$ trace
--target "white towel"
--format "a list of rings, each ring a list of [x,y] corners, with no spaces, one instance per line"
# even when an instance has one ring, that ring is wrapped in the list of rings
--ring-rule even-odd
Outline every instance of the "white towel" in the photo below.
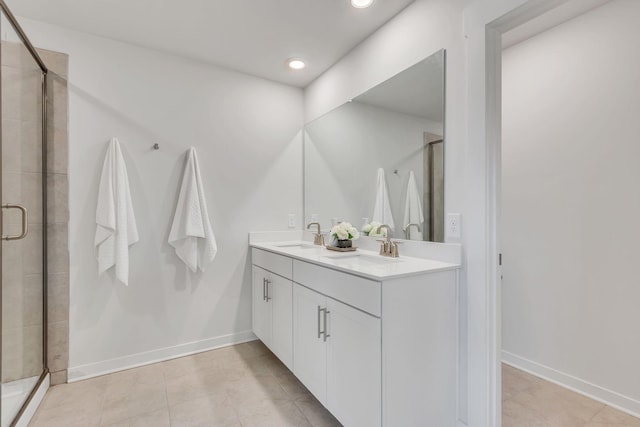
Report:
[[[209,219],[201,176],[195,149],[191,147],[188,152],[187,159],[170,235],[168,241],[175,249],[177,255],[194,273],[199,268],[202,272],[207,265],[213,261],[217,251],[216,240]]]
[[[385,175],[383,168],[379,168],[377,174],[376,193],[376,197],[373,215],[372,216],[372,220],[383,224],[387,224],[392,230],[396,229],[392,215]]]
[[[115,265],[116,277],[127,286],[129,269],[128,248],[138,241],[138,233],[132,204],[126,167],[117,138],[111,138],[103,166],[98,192],[98,199],[96,213],[96,229],[94,243],[97,248],[98,271],[99,275]]]
[[[405,204],[405,209],[404,213],[403,226],[405,227],[409,224],[418,224],[422,230],[424,219],[421,199],[413,171],[410,171],[408,182]],[[423,233],[418,231],[417,228],[412,226],[409,231],[410,235],[406,238],[410,240],[423,240]]]

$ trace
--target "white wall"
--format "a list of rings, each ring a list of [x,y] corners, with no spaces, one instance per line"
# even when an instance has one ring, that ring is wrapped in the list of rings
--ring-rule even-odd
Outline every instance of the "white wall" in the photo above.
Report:
[[[305,129],[305,190],[307,195],[305,203],[307,220],[316,213],[324,229],[330,227],[332,218],[349,221],[360,229],[364,217],[372,219],[376,193],[377,169],[382,167],[385,171],[392,213],[395,224],[394,236],[405,238],[402,230],[407,186],[410,171],[414,172],[420,196],[423,188],[423,173],[424,131],[441,134],[443,125],[417,116],[397,112],[357,102],[349,102],[308,124]]]
[[[637,140],[640,133],[640,93],[638,86],[640,25],[640,2],[633,0],[616,0],[505,50],[503,54],[503,161],[502,247],[504,255],[503,276],[503,346],[506,360],[586,391],[640,413],[640,310],[640,288],[637,276],[637,257],[640,238],[640,198],[638,194],[640,147]],[[607,395],[607,390],[625,396],[628,401]],[[590,390],[591,385],[605,390]]]
[[[70,364],[72,377],[103,371],[249,337],[251,326],[250,274],[247,250],[247,231],[287,228],[287,214],[294,213],[300,222],[302,213],[302,152],[301,135],[303,92],[298,89],[153,51],[32,21],[20,19],[35,46],[69,53],[70,128],[70,213],[69,236],[71,269]],[[119,137],[127,164],[141,241],[131,248],[129,288],[115,281],[112,273],[97,277],[93,240],[97,185],[107,142],[111,136]],[[219,248],[215,262],[202,274],[191,274],[166,243],[182,172],[185,150],[193,145],[198,151],[210,215]],[[160,151],[150,149],[155,142],[160,143]]]

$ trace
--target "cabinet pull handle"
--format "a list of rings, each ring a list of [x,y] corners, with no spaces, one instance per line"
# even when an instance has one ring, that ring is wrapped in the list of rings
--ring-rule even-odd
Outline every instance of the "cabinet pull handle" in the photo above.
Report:
[[[331,335],[327,333],[327,317],[330,313],[330,311],[329,310],[325,308],[324,311],[324,333],[323,331],[324,337],[324,342],[328,341],[327,340]]]
[[[263,301],[266,301],[266,278],[263,278]]]
[[[317,307],[317,337],[319,340],[321,336],[324,332],[321,329],[321,313],[326,310],[319,305]]]
[[[266,291],[265,295],[266,297],[266,301],[268,302],[272,299],[269,295],[269,286],[272,282],[270,280],[266,279]]]

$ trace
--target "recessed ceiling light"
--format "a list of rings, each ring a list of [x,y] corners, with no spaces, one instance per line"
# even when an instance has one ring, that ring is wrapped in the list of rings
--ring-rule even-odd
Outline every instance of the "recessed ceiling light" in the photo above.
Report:
[[[287,64],[291,69],[295,70],[299,70],[304,69],[306,65],[304,61],[300,59],[294,58],[287,60]]]
[[[372,5],[373,1],[374,0],[351,0],[351,3],[353,7],[358,8],[366,8]]]

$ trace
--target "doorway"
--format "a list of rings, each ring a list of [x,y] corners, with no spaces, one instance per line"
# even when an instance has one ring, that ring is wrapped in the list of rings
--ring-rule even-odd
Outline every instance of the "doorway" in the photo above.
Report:
[[[640,233],[633,224],[618,233],[614,232],[618,211],[634,217],[640,214],[640,200],[633,195],[640,175],[634,176],[640,151],[635,140],[640,128],[626,116],[640,113],[640,93],[627,89],[638,78],[632,71],[640,61],[638,55],[626,55],[625,46],[635,46],[640,35],[631,19],[640,12],[637,3],[613,0],[582,11],[559,25],[540,29],[514,44],[512,32],[502,33],[504,50],[501,58],[502,122],[501,131],[500,245],[504,260],[501,287],[501,358],[505,363],[502,396],[504,425],[514,425],[514,408],[520,408],[530,418],[520,424],[550,424],[560,417],[573,426],[588,421],[605,424],[612,417],[623,420],[625,413],[616,413],[611,405],[629,413],[638,413],[637,370],[635,365],[640,349],[629,337],[638,335],[636,308],[630,301],[638,299],[633,256]],[[552,403],[537,401],[544,393],[555,396]],[[579,409],[570,402],[560,405],[564,397],[579,404]],[[640,422],[628,416],[631,426]]]

